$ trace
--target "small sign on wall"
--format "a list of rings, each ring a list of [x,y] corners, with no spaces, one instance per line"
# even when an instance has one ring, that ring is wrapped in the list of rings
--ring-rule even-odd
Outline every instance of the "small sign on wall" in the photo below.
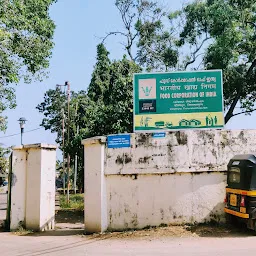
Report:
[[[108,148],[129,148],[131,145],[131,138],[130,134],[121,134],[119,135],[109,135],[107,138],[107,144]]]
[[[160,132],[162,133],[153,133],[152,137],[156,139],[157,138],[165,138],[166,137],[166,133],[164,132]]]

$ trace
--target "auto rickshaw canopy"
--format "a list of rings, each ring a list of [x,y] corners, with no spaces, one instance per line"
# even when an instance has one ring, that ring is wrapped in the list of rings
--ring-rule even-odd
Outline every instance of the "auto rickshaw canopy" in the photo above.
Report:
[[[243,155],[237,155],[232,158],[229,162],[228,167],[227,178],[228,188],[231,188],[245,190],[256,190],[256,154],[245,154]]]

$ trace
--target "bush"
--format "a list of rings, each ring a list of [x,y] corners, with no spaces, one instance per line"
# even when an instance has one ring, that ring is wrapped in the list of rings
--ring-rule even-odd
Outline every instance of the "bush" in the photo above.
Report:
[[[72,209],[81,211],[84,210],[84,195],[82,194],[71,194],[70,197],[69,204],[67,201],[67,196],[65,195],[60,195],[60,208],[63,209]]]

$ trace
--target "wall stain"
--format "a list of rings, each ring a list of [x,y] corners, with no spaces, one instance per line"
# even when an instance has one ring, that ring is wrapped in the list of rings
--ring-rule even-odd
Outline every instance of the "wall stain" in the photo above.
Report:
[[[208,174],[222,174],[226,175],[227,171],[228,170],[224,170],[216,171],[215,170],[209,171],[202,171],[184,172],[177,172],[177,170],[173,168],[169,170],[173,171],[169,173],[158,173],[146,174],[142,173],[144,174],[133,173],[135,174],[119,174],[123,177],[128,177],[134,179],[138,179],[140,175],[141,176],[163,176],[180,175],[178,176],[187,175],[191,175]],[[205,167],[204,165],[203,167]]]
[[[132,217],[131,224],[135,227],[139,226],[138,225],[138,222],[137,215],[135,212]]]
[[[215,149],[216,148],[212,149],[212,153],[215,158],[217,159],[217,153]]]
[[[121,165],[126,164],[132,162],[132,155],[130,155],[126,153],[123,155],[118,155],[115,162],[117,162],[115,163]]]
[[[110,224],[112,224],[113,220],[112,216],[113,218],[112,214],[112,210],[110,208],[109,212],[109,216]]]
[[[144,156],[146,157],[139,158],[138,163],[140,164],[145,163],[149,163],[149,160],[152,158],[149,156]]]
[[[179,131],[175,133],[176,138],[179,145],[186,145],[188,141],[188,137],[186,133]]]
[[[160,210],[161,216],[161,220],[165,219],[164,218],[164,211],[161,207]]]
[[[246,137],[245,139],[244,132],[245,131],[241,131],[238,136],[239,140],[240,138],[243,143],[247,143],[248,141]]]
[[[132,156],[127,154],[126,152],[124,155],[124,160],[125,164],[132,162]]]
[[[126,213],[130,213],[130,209],[128,204],[124,204],[124,212]]]
[[[11,185],[12,187],[16,185],[15,184],[17,183],[17,177],[13,172],[12,174],[12,178]]]
[[[118,155],[115,162],[117,163],[115,164],[118,164],[123,165],[124,161],[123,157],[119,155]]]
[[[142,145],[146,146],[144,145],[149,145],[149,139],[151,136],[151,134],[139,133],[141,134],[135,134],[137,135],[136,140],[137,143],[136,146],[137,148],[137,144],[139,146]]]

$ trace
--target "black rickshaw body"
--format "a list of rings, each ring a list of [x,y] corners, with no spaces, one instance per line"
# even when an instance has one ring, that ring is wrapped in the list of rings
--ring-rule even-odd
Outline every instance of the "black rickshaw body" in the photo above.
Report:
[[[225,210],[226,214],[232,216],[241,220],[247,223],[248,228],[256,230],[256,155],[252,154],[248,154],[246,155],[237,155],[230,160],[228,165],[227,176],[226,198],[225,202],[226,202]]]

